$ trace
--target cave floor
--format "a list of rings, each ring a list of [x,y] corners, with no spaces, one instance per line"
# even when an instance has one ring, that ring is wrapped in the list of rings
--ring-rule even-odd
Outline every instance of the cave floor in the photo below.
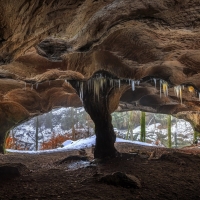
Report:
[[[30,170],[25,170],[21,168],[20,174],[22,175],[0,178],[0,199],[32,199],[37,200],[44,199],[53,200],[58,199],[85,200],[89,199],[93,200],[102,199],[107,200],[111,199],[120,200],[126,200],[141,199],[145,200],[154,199],[187,200],[191,199],[195,200],[200,198],[200,153],[199,148],[191,148],[183,150],[177,150],[144,146],[140,146],[135,144],[125,143],[117,143],[116,147],[121,154],[120,157],[103,161],[93,161],[92,154],[92,149],[86,149],[85,152],[76,150],[72,151],[48,153],[49,154],[25,154],[9,153],[5,155],[0,155],[0,164],[7,163],[20,163],[25,165]],[[138,178],[141,184],[141,188],[127,188],[120,186],[109,185],[105,183],[99,182],[99,179],[106,174],[111,174],[118,171],[133,175]],[[69,160],[60,164],[59,162],[69,156],[75,156],[73,160]],[[79,154],[81,153],[90,160],[88,161],[76,160],[83,157]]]

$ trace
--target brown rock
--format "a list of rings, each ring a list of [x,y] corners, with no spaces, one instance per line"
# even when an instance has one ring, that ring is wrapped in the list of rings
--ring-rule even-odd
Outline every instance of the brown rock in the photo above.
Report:
[[[116,173],[109,174],[105,176],[101,177],[99,181],[110,185],[119,186],[127,188],[141,188],[141,183],[139,179],[132,175],[127,174],[120,172],[114,172]]]

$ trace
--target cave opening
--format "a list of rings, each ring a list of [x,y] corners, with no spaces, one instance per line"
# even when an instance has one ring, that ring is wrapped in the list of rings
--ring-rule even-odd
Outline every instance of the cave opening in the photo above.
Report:
[[[10,133],[6,141],[6,148],[8,152],[13,150],[28,151],[36,151],[36,120],[38,117],[38,150],[40,152],[51,149],[65,149],[70,144],[81,139],[94,138],[95,132],[95,125],[90,117],[83,107],[77,108],[69,107],[71,108],[60,108],[54,109],[48,113],[35,117],[21,124],[10,130]],[[141,141],[141,125],[140,121],[141,111],[127,111],[123,112],[114,112],[111,114],[112,118],[112,122],[115,134],[118,140],[133,142]],[[168,115],[164,114],[146,113],[146,132],[145,143],[155,145],[162,147],[168,147],[167,122]],[[171,130],[172,134],[171,138],[172,144],[172,148],[181,148],[185,146],[190,146],[193,142],[195,133],[191,124],[185,120],[172,117],[171,122]],[[197,136],[198,140],[199,136]]]

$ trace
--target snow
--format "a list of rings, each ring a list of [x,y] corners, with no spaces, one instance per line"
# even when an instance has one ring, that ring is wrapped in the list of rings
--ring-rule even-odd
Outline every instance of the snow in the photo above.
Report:
[[[39,147],[40,149],[43,143],[49,141],[52,137],[52,133],[54,133],[54,136],[61,135],[65,135],[70,139],[72,135],[72,131],[70,123],[67,125],[62,122],[68,115],[66,114],[70,114],[70,110],[67,108],[52,109],[52,119],[51,128],[47,119],[49,119],[48,114],[46,114],[39,116]],[[19,145],[21,145],[21,149],[27,149],[31,151],[35,149],[35,120],[34,118],[14,128],[11,133],[11,137],[16,138]],[[191,144],[193,141],[193,129],[190,123],[185,121],[181,119],[173,120],[171,128],[172,136],[172,142],[175,146],[175,135],[177,138],[177,145],[186,144]],[[167,141],[167,133],[166,124],[154,123],[156,124],[150,124],[152,122],[151,119],[149,123],[146,127],[146,141],[154,143],[158,142],[160,140],[161,143],[166,145]],[[135,143],[140,140],[141,127],[138,126],[133,129],[132,136],[130,131],[123,129],[124,130],[119,130],[115,127],[114,130],[117,136],[124,139],[132,139],[136,140]],[[83,138],[94,134],[94,130],[92,125],[89,125],[89,132],[88,129],[88,123],[81,122],[81,126],[78,121],[75,125],[75,129],[77,133],[77,138]],[[72,142],[74,141],[66,141],[63,145],[65,149],[70,148],[66,146],[71,145],[71,149],[72,148],[77,148],[73,146],[80,145],[78,141]],[[84,108],[79,108],[75,111],[79,114],[84,111]],[[133,141],[127,140],[122,141],[125,142],[131,142]],[[84,144],[83,147],[87,146],[89,144]],[[71,118],[67,118],[69,122]],[[84,142],[87,143],[87,141]]]
[[[64,146],[66,146],[73,143],[73,141],[71,140],[67,140],[61,144]]]
[[[146,146],[155,146],[155,145],[143,142],[137,141],[132,141],[119,138],[116,138],[116,142],[123,142],[136,144]]]
[[[63,147],[60,147],[56,149],[48,150],[30,151],[16,150],[10,149],[6,149],[7,152],[22,153],[37,154],[44,153],[61,152],[68,150],[78,150],[91,147],[94,145],[95,145],[96,136],[94,134],[93,136],[83,139],[81,139],[76,141],[68,140],[63,143]],[[137,144],[145,146],[156,146],[154,145],[142,142],[137,141],[133,141],[125,140],[120,138],[116,138],[116,142],[123,142]]]

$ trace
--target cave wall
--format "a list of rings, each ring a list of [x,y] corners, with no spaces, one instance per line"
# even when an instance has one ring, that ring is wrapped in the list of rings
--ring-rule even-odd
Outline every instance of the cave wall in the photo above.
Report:
[[[199,113],[200,71],[200,2],[196,0],[127,0],[123,1],[115,0],[100,0],[96,1],[90,0],[43,0],[20,0],[16,1],[10,0],[0,0],[0,102],[1,110],[0,114],[1,138],[5,138],[6,132],[14,125],[33,116],[47,112],[56,107],[83,106],[77,91],[68,82],[69,80],[86,81],[100,71],[105,71],[112,75],[117,80],[121,79],[121,86],[127,90],[116,90],[111,99],[121,99],[117,110],[141,110],[149,112],[172,114],[192,112]],[[130,80],[135,81],[135,90],[131,90]],[[19,109],[19,112],[10,112],[15,108]],[[118,107],[113,103],[112,111]],[[167,83],[167,94],[164,88]],[[195,121],[192,117],[186,118]]]

